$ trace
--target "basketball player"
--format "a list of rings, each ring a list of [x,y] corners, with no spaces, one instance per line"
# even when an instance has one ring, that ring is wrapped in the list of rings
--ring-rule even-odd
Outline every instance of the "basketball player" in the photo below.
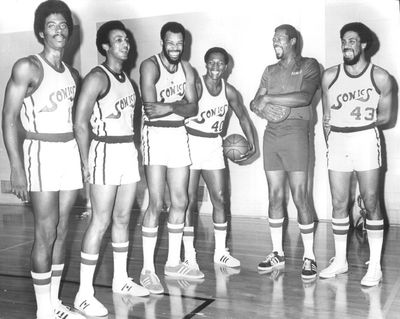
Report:
[[[381,150],[378,126],[384,125],[390,120],[392,104],[392,85],[389,74],[383,69],[373,64],[367,59],[366,54],[372,43],[372,33],[368,27],[358,21],[344,25],[340,31],[341,45],[343,56],[343,64],[333,66],[324,72],[322,80],[324,119],[328,150],[327,157],[333,208],[332,224],[335,246],[335,256],[331,264],[318,275],[322,278],[330,278],[348,271],[348,265],[346,256],[349,221],[348,207],[352,172],[355,171],[359,183],[360,193],[367,211],[366,226],[370,251],[370,257],[367,274],[361,279],[361,285],[368,286],[376,286],[382,279],[382,274],[380,261],[383,240],[384,222],[380,207],[378,191],[381,162]]]
[[[186,128],[189,135],[189,142],[192,164],[190,168],[189,186],[188,190],[189,202],[186,215],[183,239],[185,250],[185,261],[191,268],[200,269],[196,260],[196,254],[193,243],[194,235],[193,213],[197,208],[197,192],[200,175],[202,176],[208,188],[213,208],[213,216],[215,243],[214,262],[230,267],[240,267],[240,261],[229,254],[226,245],[227,221],[225,207],[225,165],[223,154],[221,133],[226,115],[230,106],[236,115],[250,145],[249,150],[241,160],[249,158],[256,152],[253,134],[249,118],[235,88],[222,78],[229,62],[229,56],[225,49],[218,47],[208,49],[204,57],[206,71],[205,75],[197,79],[196,84],[197,93],[199,97],[199,111],[197,116],[187,119]]]
[[[137,152],[133,140],[134,131],[133,126],[133,117],[136,98],[134,90],[128,76],[122,71],[123,63],[127,60],[130,46],[126,28],[120,21],[107,21],[97,31],[96,45],[99,52],[106,57],[105,62],[93,68],[83,81],[82,88],[78,101],[76,115],[75,130],[82,160],[84,177],[85,181],[90,183],[90,195],[93,213],[88,227],[83,238],[81,255],[80,286],[74,302],[75,307],[88,316],[104,316],[109,312],[94,296],[93,279],[102,239],[112,220],[111,234],[113,251],[114,269],[112,288],[114,293],[126,294],[134,296],[145,296],[149,294],[147,289],[133,282],[127,273],[127,259],[129,244],[129,224],[132,207],[134,202],[137,182],[140,178],[138,168]],[[92,129],[92,139],[89,143],[89,122]]]
[[[58,318],[84,318],[73,312],[58,299],[60,285],[65,259],[65,249],[69,217],[72,208],[82,184],[81,170],[78,147],[73,134],[72,112],[79,78],[78,72],[62,62],[66,44],[73,32],[73,23],[69,7],[63,1],[55,0],[42,2],[35,10],[34,31],[38,40],[44,47],[41,53],[19,59],[14,65],[6,88],[3,112],[3,128],[4,140],[10,161],[11,173],[10,179],[13,193],[25,202],[31,200],[34,219],[34,240],[31,257],[31,272],[37,304],[37,311],[36,315],[38,319]],[[25,131],[23,138],[19,133],[20,122]],[[23,158],[19,150],[22,145]]]
[[[299,226],[304,247],[303,264],[301,276],[306,280],[316,279],[317,269],[313,247],[314,220],[307,199],[307,186],[309,151],[309,134],[310,104],[319,85],[320,75],[318,62],[312,58],[304,58],[296,51],[299,39],[298,32],[293,26],[284,24],[277,27],[273,39],[273,45],[278,63],[267,66],[263,74],[258,91],[250,105],[252,110],[262,118],[271,118],[270,112],[274,114],[275,110],[270,108],[271,104],[277,108],[287,110],[286,117],[272,121],[268,121],[264,135],[264,167],[268,184],[269,194],[269,205],[268,214],[273,248],[271,253],[259,264],[258,269],[263,272],[270,272],[275,267],[284,265],[285,259],[282,244],[282,228],[284,221],[284,205],[286,180],[288,179],[294,203],[297,209]]]
[[[201,278],[205,276],[199,271],[192,269],[180,261],[180,255],[185,213],[188,201],[187,192],[190,160],[188,144],[188,138],[184,124],[184,119],[196,115],[198,110],[194,71],[189,63],[181,60],[184,47],[185,35],[185,29],[181,24],[174,22],[168,22],[160,29],[162,52],[143,61],[140,67],[140,85],[144,109],[142,139],[142,154],[149,193],[149,204],[144,215],[142,231],[144,261],[140,281],[151,293],[161,294],[164,290],[155,272],[154,263],[154,253],[157,237],[159,216],[163,206],[165,183],[167,182],[170,191],[171,205],[168,218],[168,234],[169,238],[168,257],[164,270],[165,275],[175,277],[182,277],[188,279]]]

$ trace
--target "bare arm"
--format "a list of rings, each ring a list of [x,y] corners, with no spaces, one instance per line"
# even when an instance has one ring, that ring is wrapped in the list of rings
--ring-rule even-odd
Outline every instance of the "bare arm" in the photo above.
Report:
[[[151,59],[147,59],[142,64],[140,68],[140,83],[142,98],[144,102],[144,110],[149,118],[155,118],[174,113],[184,117],[190,117],[196,115],[198,111],[197,97],[194,72],[190,64],[186,62],[181,62],[185,71],[186,77],[185,97],[184,100],[168,103],[157,102],[157,97],[155,85],[159,75],[159,72],[155,64]]]
[[[2,115],[2,124],[3,136],[5,145],[9,159],[11,172],[10,177],[12,192],[23,201],[28,201],[29,197],[27,189],[27,183],[24,168],[23,158],[20,152],[20,148],[23,141],[19,137],[20,117],[20,112],[24,98],[36,83],[39,78],[39,74],[40,70],[37,65],[33,62],[31,58],[25,58],[16,62],[13,68],[11,76],[7,84]]]
[[[331,84],[335,77],[337,72],[337,67],[333,67],[329,69],[328,69],[323,73],[321,86],[322,88],[322,96],[323,118],[323,125],[325,140],[327,140],[327,137],[330,131],[330,120],[331,116],[330,111],[330,106],[328,100],[328,93],[329,85]]]
[[[382,125],[387,124],[390,120],[392,112],[392,82],[389,74],[384,70],[378,67],[376,67],[373,74],[376,86],[380,91],[380,96],[378,104],[377,116],[377,120],[376,125]]]
[[[95,103],[99,95],[106,91],[107,85],[107,79],[104,73],[99,70],[92,70],[84,79],[77,103],[74,125],[74,130],[79,149],[82,164],[83,176],[85,182],[88,182],[89,176],[88,156],[90,144],[90,132],[89,123]]]
[[[226,83],[226,93],[228,101],[230,106],[233,110],[239,121],[241,127],[243,131],[250,146],[249,150],[245,156],[241,160],[241,161],[252,157],[256,152],[255,140],[254,137],[250,119],[248,115],[236,89],[230,84]]]

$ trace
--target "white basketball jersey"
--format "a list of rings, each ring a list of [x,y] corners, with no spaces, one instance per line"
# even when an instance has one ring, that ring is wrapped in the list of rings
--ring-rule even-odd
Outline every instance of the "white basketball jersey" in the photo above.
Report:
[[[330,108],[331,117],[330,124],[337,127],[360,127],[372,124],[377,121],[377,110],[380,93],[374,82],[373,75],[374,64],[369,63],[366,67],[363,72],[356,76],[351,75],[346,72],[343,64],[338,66],[338,72],[336,78],[330,85],[328,89],[328,101]]]
[[[98,66],[105,72],[109,80],[109,87],[105,96],[101,97],[96,101],[90,121],[93,133],[98,136],[119,136],[132,135],[134,134],[133,123],[134,109],[136,100],[136,96],[132,84],[126,74],[124,73],[124,80],[118,80],[115,75],[102,65]]]
[[[155,56],[157,60],[160,75],[158,80],[155,86],[157,94],[157,102],[168,103],[179,101],[183,99],[185,94],[186,78],[183,68],[181,63],[178,63],[176,71],[172,73],[167,70],[164,66],[158,54]],[[184,117],[176,114],[169,114],[169,115],[155,119],[151,119],[150,121],[183,121]]]
[[[208,90],[203,77],[201,77],[201,83],[203,88],[201,97],[198,103],[199,110],[197,116],[187,119],[185,125],[190,128],[203,132],[208,133],[215,133],[219,134],[222,131],[225,118],[229,108],[228,100],[227,100],[225,88],[225,82],[222,78],[222,86],[221,90],[219,94],[215,96],[211,95]]]
[[[43,59],[40,55],[35,55],[42,66],[43,72],[42,80],[38,88],[29,96],[24,98],[22,107],[20,113],[21,122],[25,130],[29,132],[42,133],[64,133],[73,131],[72,111],[76,90],[76,84],[67,66],[62,62],[64,69],[62,72],[56,70]]]

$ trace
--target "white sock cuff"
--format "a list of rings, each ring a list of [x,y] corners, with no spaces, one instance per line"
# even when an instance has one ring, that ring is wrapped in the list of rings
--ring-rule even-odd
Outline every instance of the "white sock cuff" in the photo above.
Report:
[[[302,224],[298,224],[300,229],[300,232],[303,234],[312,233],[314,230],[314,222],[312,222],[312,223],[304,225]]]
[[[338,225],[342,226],[343,225],[349,224],[349,216],[347,216],[343,218],[332,218],[332,223]]]
[[[82,250],[81,252],[81,259],[83,259],[91,261],[97,261],[99,256],[99,254],[92,254],[84,253]]]
[[[379,226],[384,225],[384,220],[382,219],[378,220],[374,220],[366,219],[366,224],[368,225],[375,226]]]
[[[35,280],[43,280],[50,279],[51,277],[52,272],[51,271],[43,273],[38,273],[31,271],[31,277]]]
[[[129,241],[121,243],[118,243],[112,242],[112,247],[115,248],[127,248],[129,245]]]
[[[51,269],[53,271],[62,271],[64,268],[64,264],[52,264]]]
[[[142,236],[145,237],[157,237],[158,233],[158,226],[154,227],[148,227],[142,226]]]
[[[183,232],[184,227],[184,223],[178,224],[169,223],[168,221],[167,225],[168,229],[173,229],[180,230],[180,228]]]
[[[282,226],[284,221],[284,217],[275,219],[276,218],[270,218],[269,216],[268,220],[270,227],[280,227]]]
[[[219,231],[226,231],[227,229],[228,223],[226,222],[224,223],[213,223],[214,227],[214,230]]]

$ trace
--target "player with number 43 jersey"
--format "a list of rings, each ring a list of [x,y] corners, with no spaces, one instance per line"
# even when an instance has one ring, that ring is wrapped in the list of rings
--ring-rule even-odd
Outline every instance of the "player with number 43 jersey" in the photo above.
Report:
[[[327,153],[329,180],[332,198],[332,227],[335,246],[335,256],[331,259],[331,263],[319,273],[319,278],[332,278],[348,271],[349,267],[347,260],[347,237],[350,224],[348,210],[350,199],[351,180],[355,174],[359,185],[360,194],[366,209],[366,227],[370,254],[367,272],[361,280],[361,286],[377,286],[383,277],[381,266],[381,255],[384,233],[384,216],[380,208],[379,196],[381,185],[380,181],[382,161],[381,156],[383,150],[380,145],[380,134],[378,127],[390,123],[392,108],[392,84],[391,77],[387,71],[371,63],[369,57],[369,50],[373,43],[373,33],[365,24],[358,22],[352,22],[343,26],[340,31],[341,46],[343,57],[343,63],[327,69],[324,73],[322,79],[322,90],[323,122],[328,151]]]

